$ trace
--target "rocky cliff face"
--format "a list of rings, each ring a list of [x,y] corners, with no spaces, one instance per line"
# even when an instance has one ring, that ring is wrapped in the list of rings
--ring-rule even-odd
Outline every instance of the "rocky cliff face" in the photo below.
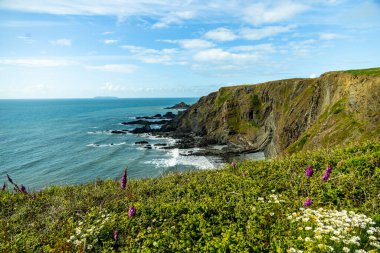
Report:
[[[361,75],[357,76],[343,72],[328,72],[318,78],[310,79],[292,79],[276,81],[253,85],[246,85],[222,88],[218,91],[201,98],[198,102],[186,111],[173,123],[178,132],[192,133],[204,138],[211,143],[228,144],[235,145],[244,149],[264,151],[269,158],[284,152],[291,153],[300,150],[306,150],[374,138],[380,138],[380,77]]]

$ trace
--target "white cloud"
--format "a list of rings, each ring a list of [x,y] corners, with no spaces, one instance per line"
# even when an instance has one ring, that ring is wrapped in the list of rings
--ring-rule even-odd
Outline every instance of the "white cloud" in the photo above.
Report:
[[[176,60],[175,57],[178,53],[178,50],[174,48],[168,48],[160,50],[142,47],[131,45],[125,45],[120,47],[127,50],[137,59],[145,63],[151,63],[169,65],[173,65],[175,64],[180,65],[184,65],[188,63],[184,60]]]
[[[107,92],[113,92],[124,91],[125,89],[125,88],[118,85],[114,85],[108,82],[103,86],[99,89]]]
[[[316,73],[315,75],[314,73],[310,75],[310,78],[317,78],[318,77]]]
[[[17,40],[18,39],[22,40],[29,44],[33,43],[34,42],[36,41],[34,40],[33,40],[31,35],[29,34],[27,34],[23,36],[17,36]]]
[[[306,40],[298,41],[293,41],[288,44],[287,47],[288,49],[292,50],[295,55],[302,56],[309,55],[312,50],[313,50],[315,46],[316,40],[310,39]]]
[[[211,30],[204,34],[204,36],[205,38],[217,41],[222,41],[220,42],[227,41],[232,41],[237,39],[238,37],[235,33],[228,29],[224,28],[216,28],[218,29]]]
[[[112,44],[117,44],[118,42],[118,40],[111,39],[107,39],[102,42],[105,44],[109,44],[107,45]]]
[[[182,47],[186,49],[194,49],[209,48],[215,46],[215,44],[209,41],[200,39],[184,39],[182,40],[160,40],[160,41],[169,43],[178,44]]]
[[[266,38],[275,36],[281,33],[284,33],[289,32],[295,28],[295,26],[289,25],[287,26],[268,26],[266,27],[253,29],[249,28],[244,28],[240,31],[239,35],[243,38],[249,40],[260,40]]]
[[[186,39],[184,40],[179,40],[179,44],[184,48],[188,49],[205,48],[213,47],[214,45],[213,43],[205,40],[199,39]]]
[[[319,33],[319,38],[322,40],[331,40],[344,38],[345,36],[333,33],[321,33],[320,35]]]
[[[50,42],[52,45],[63,46],[71,46],[72,42],[70,39],[66,39],[62,38],[64,39],[51,40]]]
[[[156,23],[151,27],[159,29],[160,28],[166,28],[170,26],[168,25],[175,24],[181,24],[184,20],[188,20],[193,18],[194,17],[194,13],[190,11],[176,11],[178,12],[173,12],[169,13],[162,18],[161,18],[159,22]]]
[[[257,60],[258,58],[259,57],[255,54],[241,53],[243,54],[232,53],[224,50],[220,48],[214,48],[212,49],[204,50],[197,53],[193,56],[194,60],[202,62],[217,61],[238,61]]]
[[[257,45],[251,45],[237,46],[233,47],[230,49],[231,51],[240,52],[253,52],[251,51],[264,52],[273,53],[276,51],[273,45],[271,44],[261,44]]]
[[[1,59],[0,57],[0,64],[3,65],[21,66],[28,67],[59,67],[72,65],[77,64],[76,62],[68,60],[58,59],[35,59],[27,58],[7,59]]]
[[[259,25],[279,22],[282,21],[286,21],[292,18],[298,14],[303,12],[309,9],[309,7],[303,4],[297,3],[293,1],[280,1],[272,2],[266,1],[268,2],[262,3],[253,4],[248,7],[243,11],[244,15],[244,19],[248,22],[254,25]]]
[[[123,73],[127,73],[127,74],[135,72],[137,70],[137,66],[136,65],[128,64],[105,64],[107,65],[97,66],[86,66],[86,68],[94,70],[98,70],[102,71],[111,72]]]

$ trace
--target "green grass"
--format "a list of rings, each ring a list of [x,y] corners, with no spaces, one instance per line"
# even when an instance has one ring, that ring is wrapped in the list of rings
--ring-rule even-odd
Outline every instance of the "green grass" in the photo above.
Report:
[[[356,76],[362,75],[375,76],[380,76],[380,68],[371,68],[367,69],[351,70],[343,71],[349,73]]]
[[[335,252],[341,252],[346,245],[353,253],[355,249],[375,249],[367,231],[380,226],[380,142],[368,142],[361,145],[311,152],[298,153],[292,156],[265,161],[246,161],[238,164],[235,168],[228,166],[222,169],[176,173],[158,178],[134,180],[128,181],[126,190],[121,190],[120,183],[110,180],[93,182],[75,186],[55,186],[30,194],[15,193],[11,191],[0,192],[0,252],[286,252],[294,248],[308,252],[330,252],[318,244],[334,247]],[[344,230],[360,237],[360,246],[331,241],[331,235],[326,235],[319,239],[309,227],[314,228],[318,224],[312,220],[291,221],[309,211],[321,212],[325,210],[345,210],[367,215],[374,223]],[[320,180],[328,164],[332,166],[332,172],[327,183]],[[299,209],[308,196],[314,203],[303,212]],[[309,164],[313,166],[314,174],[310,179],[305,176],[305,170]],[[133,205],[137,210],[136,216],[128,217],[128,208]],[[374,236],[380,240],[380,231],[375,231]],[[118,240],[114,241],[114,231],[118,232]],[[22,183],[20,178],[12,180]],[[313,242],[308,242],[306,238],[311,238]]]

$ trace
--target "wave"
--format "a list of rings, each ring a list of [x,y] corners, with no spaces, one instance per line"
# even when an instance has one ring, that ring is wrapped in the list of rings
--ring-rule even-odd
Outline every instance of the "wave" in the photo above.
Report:
[[[167,168],[179,166],[185,166],[194,167],[198,169],[210,169],[215,168],[215,165],[206,158],[207,157],[201,156],[187,156],[181,155],[185,153],[183,153],[178,150],[180,149],[173,149],[168,152],[168,153],[170,157],[165,159],[165,158],[154,159],[152,160],[146,161],[143,163],[148,164],[152,164],[156,166],[154,167],[160,168],[165,167]]]
[[[95,135],[104,134],[110,135],[111,133],[112,132],[108,130],[106,131],[88,131],[87,134],[91,134]]]
[[[85,146],[89,147],[101,148],[108,147],[113,147],[118,146],[125,145],[128,143],[124,142],[122,142],[120,143],[103,144],[100,144],[92,143]]]

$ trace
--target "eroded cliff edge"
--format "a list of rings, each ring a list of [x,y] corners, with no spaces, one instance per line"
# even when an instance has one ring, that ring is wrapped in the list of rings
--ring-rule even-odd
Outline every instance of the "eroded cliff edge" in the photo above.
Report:
[[[380,76],[356,75],[344,72],[328,72],[318,78],[302,79],[291,79],[268,82],[254,85],[245,85],[222,88],[218,91],[205,96],[183,113],[167,127],[181,133],[186,133],[201,137],[205,142],[212,143],[233,145],[243,150],[264,151],[267,157],[272,157],[282,153],[290,153],[300,150],[310,150],[315,148],[333,146],[337,144],[343,144],[353,141],[360,141],[368,139],[379,139],[380,133]]]

